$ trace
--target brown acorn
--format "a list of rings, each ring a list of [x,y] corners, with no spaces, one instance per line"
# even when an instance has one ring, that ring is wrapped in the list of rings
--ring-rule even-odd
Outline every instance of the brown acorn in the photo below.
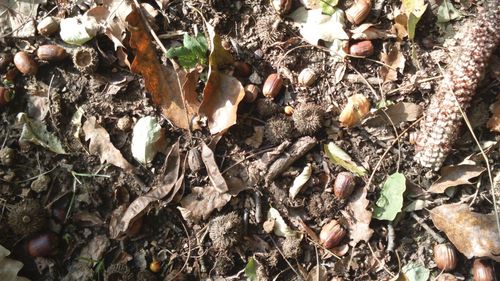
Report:
[[[38,70],[38,66],[37,64],[31,57],[28,53],[24,51],[19,51],[21,52],[16,53],[14,57],[14,63],[17,69],[22,73],[26,75],[34,75],[36,74]]]
[[[374,54],[374,48],[372,42],[369,40],[363,40],[365,41],[360,41],[355,43],[351,45],[349,49],[349,53],[354,56],[364,57],[368,57]]]
[[[352,6],[345,11],[346,16],[349,21],[350,22],[356,25],[358,25],[364,21],[364,20],[368,15],[371,9],[372,5],[372,4],[371,0],[357,0]]]
[[[334,247],[338,245],[345,236],[347,233],[343,226],[339,224],[336,220],[333,220],[323,226],[319,236],[321,242],[325,248],[329,249]]]
[[[272,0],[272,2],[271,2],[273,7],[276,11],[278,14],[282,15],[287,14],[290,10],[292,2],[292,0]]]
[[[317,79],[317,75],[313,70],[309,68],[304,68],[300,73],[298,77],[298,83],[303,86],[305,86],[307,87],[312,85]]]
[[[49,36],[56,32],[59,28],[60,23],[58,19],[54,17],[48,16],[40,21],[37,25],[37,29],[40,34],[44,36]]]
[[[67,57],[67,54],[65,49],[60,46],[56,45],[43,45],[38,48],[37,53],[37,57],[42,60],[49,61],[58,61],[62,60]]]
[[[472,280],[477,281],[493,281],[495,280],[495,276],[494,269],[490,263],[487,260],[483,259],[475,259],[473,265],[472,271],[474,279]]]
[[[269,75],[264,84],[262,91],[264,96],[268,98],[275,98],[279,93],[283,84],[283,79],[280,74],[276,73],[272,73],[274,74]]]
[[[335,196],[339,199],[344,199],[349,197],[353,191],[354,189],[355,184],[354,175],[350,172],[342,172],[337,175],[337,176],[334,183],[334,192]]]
[[[255,101],[258,95],[260,90],[259,89],[256,85],[252,84],[249,84],[244,87],[245,92],[244,101],[248,103],[251,103]]]
[[[6,105],[12,100],[13,96],[12,92],[8,89],[0,86],[0,106],[4,106]]]
[[[236,61],[233,63],[234,67],[234,76],[243,77],[245,78],[250,76],[252,72],[252,68],[248,63],[240,61]]]
[[[59,243],[59,238],[55,233],[51,232],[46,232],[48,233],[43,233],[36,236],[30,239],[27,244],[27,249],[29,254],[33,257],[45,257],[54,255],[57,251]]]
[[[438,268],[444,271],[449,271],[453,270],[456,266],[457,262],[457,255],[455,250],[452,245],[451,245],[447,243],[443,243],[445,244],[438,244],[434,246],[434,261],[435,261]]]
[[[27,199],[14,205],[10,211],[8,218],[8,224],[16,234],[23,236],[28,236],[36,233],[40,231],[47,226],[48,220],[46,216],[44,208],[37,201],[33,199]]]

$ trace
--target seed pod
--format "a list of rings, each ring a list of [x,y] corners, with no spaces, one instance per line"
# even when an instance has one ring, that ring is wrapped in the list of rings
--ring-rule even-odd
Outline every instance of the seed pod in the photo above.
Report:
[[[300,73],[298,77],[298,83],[303,86],[311,86],[317,79],[317,75],[313,70],[309,68],[304,68]]]
[[[457,255],[455,249],[450,244],[446,243],[444,244],[438,244],[434,246],[434,261],[435,261],[438,268],[444,271],[449,271],[453,270],[456,266],[457,262]]]
[[[474,281],[494,281],[495,279],[494,270],[492,266],[487,260],[481,259],[476,259],[473,264],[472,273],[473,273]]]
[[[292,0],[272,0],[272,5],[278,14],[282,15],[287,14],[290,10],[292,2]]]
[[[22,73],[26,75],[34,75],[36,74],[38,70],[38,66],[36,62],[32,59],[28,53],[24,51],[19,51],[21,52],[16,53],[14,57],[14,63],[17,69]]]
[[[366,17],[367,17],[371,9],[372,4],[370,0],[357,0],[352,6],[345,11],[346,16],[349,21],[350,22],[356,25],[358,25],[363,22]]]
[[[373,45],[371,41],[370,40],[367,40],[363,41],[357,42],[351,45],[349,49],[349,53],[354,56],[367,57],[373,55],[374,51]]]
[[[33,257],[43,257],[50,256],[55,254],[57,250],[59,242],[59,238],[55,233],[51,232],[46,232],[48,233],[43,233],[29,240],[27,246],[28,253]]]
[[[13,96],[11,91],[9,89],[2,87],[0,87],[0,106],[3,106],[7,104],[11,101]]]
[[[38,48],[37,53],[37,57],[42,60],[49,61],[58,61],[62,60],[67,57],[67,53],[66,53],[65,49],[58,45],[43,45]]]
[[[319,238],[324,247],[328,249],[332,248],[338,245],[345,236],[347,232],[346,231],[336,220],[333,220],[323,226],[322,230],[321,230]]]
[[[240,77],[245,77],[243,78],[249,77],[252,72],[252,68],[251,67],[248,63],[240,61],[236,61],[233,65],[234,65],[234,75]]]
[[[276,73],[269,75],[264,84],[263,89],[263,95],[268,98],[275,98],[279,93],[283,84],[283,80],[280,74]]]
[[[255,101],[257,97],[260,90],[259,89],[256,85],[252,84],[249,84],[245,86],[245,92],[244,101],[248,103],[251,103]]]
[[[37,28],[38,32],[42,35],[45,36],[49,36],[56,32],[59,28],[59,20],[54,17],[49,16],[43,19],[38,23]]]
[[[348,102],[346,106],[342,111],[339,117],[339,120],[343,126],[350,127],[355,125],[369,112],[370,108],[370,103],[368,99],[364,95],[360,94],[356,94],[348,98]]]
[[[342,172],[337,175],[337,176],[334,183],[334,192],[335,196],[339,199],[344,199],[349,197],[353,191],[355,184],[354,175],[350,172]]]

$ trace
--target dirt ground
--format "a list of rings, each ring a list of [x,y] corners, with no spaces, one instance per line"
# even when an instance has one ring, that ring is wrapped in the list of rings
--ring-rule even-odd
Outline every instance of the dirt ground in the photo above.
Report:
[[[198,130],[185,130],[174,125],[146,88],[143,75],[135,73],[123,62],[109,37],[101,32],[83,46],[96,50],[99,62],[95,72],[83,73],[69,57],[55,63],[37,59],[37,75],[17,74],[13,62],[1,63],[2,84],[16,94],[9,102],[1,105],[0,148],[12,150],[0,162],[0,244],[11,252],[9,258],[21,261],[24,265],[19,274],[32,280],[174,280],[369,280],[435,280],[441,273],[433,257],[436,235],[448,242],[448,236],[434,225],[429,210],[440,205],[461,202],[480,214],[493,214],[495,198],[486,167],[470,131],[465,128],[444,165],[455,165],[467,159],[482,171],[445,192],[435,193],[426,191],[444,173],[423,168],[416,163],[413,136],[418,130],[420,117],[442,78],[442,72],[453,59],[459,27],[473,20],[481,3],[474,1],[450,1],[464,17],[442,24],[437,23],[438,2],[431,0],[416,27],[414,40],[392,36],[372,40],[374,52],[366,58],[347,56],[340,60],[331,54],[322,42],[317,46],[309,44],[289,17],[278,15],[268,0],[205,0],[173,1],[147,1],[158,13],[151,22],[153,29],[167,49],[182,45],[182,33],[203,35],[210,41],[204,19],[212,26],[235,61],[247,63],[249,74],[228,69],[243,85],[256,84],[261,90],[269,74],[281,72],[284,84],[275,100],[266,98],[260,92],[255,102],[241,102],[237,108],[237,122],[223,133],[212,134],[203,119]],[[494,177],[499,167],[498,135],[485,126],[491,116],[490,108],[499,92],[499,54],[497,50],[467,113],[475,135],[484,147]],[[155,117],[162,129],[163,149],[148,163],[139,163],[131,149],[134,125],[144,116]],[[370,217],[387,178],[396,173],[404,174],[406,185],[404,203],[394,220],[380,220]],[[332,142],[343,150],[367,173],[354,177],[353,197],[339,198],[334,195],[334,181],[346,168],[332,162],[323,147]],[[57,32],[52,35],[17,36],[7,30],[0,35],[0,53],[12,55],[26,49],[31,56],[40,45],[59,44],[71,55],[78,47],[63,42]],[[22,112],[46,125],[46,130],[59,139],[66,153],[58,153],[21,137],[23,129],[18,114]],[[104,160],[103,154],[112,153],[110,147],[102,148],[101,154],[92,151],[86,123],[93,118],[109,136],[109,140],[132,168],[128,170]],[[36,9],[36,23],[47,15],[62,17],[80,16],[95,5],[82,1],[48,0]],[[134,200],[171,181],[174,172],[174,191],[152,201],[132,218],[126,231],[118,231],[125,211]],[[371,102],[371,113],[355,126],[343,126],[338,117],[354,94],[361,94]],[[12,227],[9,217],[20,203],[41,204],[40,214],[28,213],[29,220],[42,220],[33,233],[21,234]],[[394,26],[394,10],[402,6],[400,1],[375,1],[366,22],[376,23],[379,30],[390,31]],[[368,241],[352,242],[353,204],[364,198],[369,217],[365,231],[373,231]],[[413,104],[421,110],[414,118],[406,116],[396,123],[387,121],[377,109],[387,104]],[[311,114],[318,114],[318,127],[305,134],[286,126],[300,126],[287,109],[299,110],[305,104],[312,106]],[[404,70],[395,72],[395,79],[388,81],[379,71],[390,62],[381,58],[398,41],[398,55],[403,57]],[[334,218],[347,230],[347,235],[330,250],[325,248],[320,232]],[[472,280],[472,260],[457,251],[457,266],[449,272],[458,280]],[[50,237],[48,253],[34,257],[28,253],[39,233]],[[403,266],[416,263],[431,274],[427,278],[400,275]],[[264,176],[282,156],[296,158],[273,178]],[[192,87],[202,101],[208,68],[205,64]],[[306,168],[310,168],[305,184],[294,198],[289,197],[289,189]],[[318,79],[310,86],[299,85],[298,76],[305,67],[313,70]],[[129,31],[125,30],[124,49],[131,63],[137,51],[128,45]],[[155,41],[149,37],[162,64],[171,64]],[[295,235],[278,235],[276,229],[282,220]],[[221,177],[230,190],[222,195],[214,184]],[[348,9],[353,1],[339,1],[339,8]],[[308,129],[315,126],[312,118],[302,124]],[[303,5],[298,1],[292,1],[291,12]],[[276,210],[282,218],[267,219]],[[82,110],[83,115],[75,122],[76,110]],[[498,263],[492,263],[499,273]]]

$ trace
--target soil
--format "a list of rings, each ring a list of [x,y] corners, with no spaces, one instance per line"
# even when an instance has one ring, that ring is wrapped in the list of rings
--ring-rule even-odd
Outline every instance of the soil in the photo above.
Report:
[[[372,220],[370,227],[375,231],[370,241],[348,246],[349,237],[343,240],[346,251],[338,250],[339,260],[304,235],[304,239],[285,238],[266,232],[263,227],[270,206],[277,209],[289,225],[298,230],[301,221],[317,234],[330,219],[342,221],[348,200],[334,198],[332,185],[336,175],[344,169],[331,163],[323,151],[323,144],[333,141],[358,163],[371,172],[382,158],[382,165],[375,172],[367,197],[372,204],[379,198],[381,185],[387,177],[397,171],[405,175],[417,193],[427,189],[439,174],[422,168],[413,161],[414,149],[409,137],[419,126],[409,128],[411,121],[392,125],[341,127],[337,117],[352,94],[364,94],[372,103],[372,108],[384,101],[417,103],[425,108],[439,81],[440,67],[445,67],[455,41],[437,26],[435,13],[428,8],[418,25],[414,42],[402,41],[401,50],[406,59],[405,69],[396,81],[381,85],[379,55],[391,39],[374,39],[375,54],[367,58],[348,58],[341,64],[321,48],[303,42],[297,28],[287,19],[277,15],[267,0],[206,0],[168,1],[147,1],[161,13],[155,19],[157,35],[181,31],[193,34],[204,30],[203,18],[192,7],[200,11],[228,46],[235,60],[247,62],[252,68],[253,77],[239,79],[244,86],[251,82],[261,86],[267,76],[279,70],[285,79],[284,88],[272,104],[260,94],[256,103],[240,103],[237,123],[228,130],[213,149],[218,167],[227,176],[239,177],[242,191],[208,217],[198,221],[185,220],[178,207],[180,199],[194,188],[208,186],[212,183],[200,158],[201,142],[209,143],[213,138],[207,128],[192,132],[192,137],[166,120],[145,89],[143,78],[117,62],[112,43],[105,35],[99,35],[85,46],[98,50],[100,63],[96,71],[90,74],[81,74],[69,59],[58,62],[40,62],[37,76],[17,75],[12,86],[16,97],[0,110],[0,145],[14,155],[1,156],[0,175],[0,244],[12,251],[11,258],[24,262],[20,275],[36,280],[123,280],[140,272],[143,280],[245,280],[244,270],[249,258],[253,257],[259,266],[256,280],[305,280],[308,271],[319,263],[326,267],[328,280],[335,276],[350,280],[389,280],[409,261],[417,262],[429,269],[434,277],[440,274],[432,257],[432,248],[436,241],[408,212],[403,212],[392,222]],[[133,124],[144,115],[158,117],[170,146],[179,138],[181,155],[188,155],[183,189],[172,202],[155,201],[123,237],[112,240],[109,229],[118,214],[136,198],[151,190],[165,176],[160,172],[167,155],[159,153],[150,164],[142,165],[133,158],[131,148]],[[45,257],[30,257],[24,249],[31,236],[16,235],[6,221],[14,205],[28,198],[36,200],[45,208],[51,222],[43,227],[57,234],[59,240],[57,252]],[[68,153],[58,155],[38,145],[19,141],[22,128],[16,121],[18,112],[30,112],[28,99],[38,91],[48,93],[50,102],[44,123],[62,142]],[[99,156],[90,154],[83,133],[76,139],[72,117],[78,107],[83,109],[85,118],[95,116],[99,124],[109,133],[111,142],[137,169],[133,174],[100,161]],[[251,185],[252,167],[257,167],[264,154],[287,142],[294,143],[303,135],[313,136],[317,143],[272,180]],[[494,68],[487,72],[469,113],[476,135],[481,143],[498,142],[499,138],[485,127],[499,82]],[[425,198],[435,206],[437,201],[456,202],[475,194],[468,202],[481,213],[493,212],[488,177],[477,178],[478,190],[472,185],[456,190],[454,194],[426,194]],[[304,134],[286,131],[279,118],[292,119],[283,112],[285,105],[297,108],[306,103],[318,105],[325,113],[321,113],[321,128]],[[38,35],[22,39],[9,35],[0,37],[0,52],[14,54],[25,44],[34,47],[48,43],[65,45],[58,36],[47,37]],[[445,164],[457,164],[478,150],[470,133],[466,129]],[[382,30],[391,28],[388,12],[401,5],[398,1],[378,1],[366,22],[377,22]],[[288,190],[307,162],[311,164],[313,175],[294,199],[289,199]],[[460,255],[457,268],[451,272],[461,280],[471,280],[472,261]],[[313,69],[319,77],[310,88],[297,85],[298,74],[306,67]],[[49,1],[38,8],[38,18],[42,17],[63,1]],[[88,6],[65,5],[67,16],[84,13]],[[167,48],[181,44],[182,36],[161,40]],[[500,153],[494,150],[488,155],[493,168],[498,169]],[[115,264],[127,264],[127,273],[109,273]],[[454,4],[473,18],[477,7]],[[399,133],[408,128],[408,132],[384,155],[395,139],[395,130]],[[427,209],[414,212],[432,227]],[[336,82],[336,75],[342,65],[347,65],[344,78]],[[363,188],[369,176],[355,178],[357,188]],[[263,143],[247,141],[259,131]],[[457,21],[447,26],[455,32],[464,22]],[[197,86],[201,95],[204,83],[201,79]],[[293,1],[292,10],[300,6],[299,1]],[[352,1],[346,1],[341,7],[349,7]],[[157,2],[168,3],[162,10]],[[373,82],[368,85],[359,75]],[[150,267],[159,262],[158,270]],[[92,258],[83,258],[87,252]],[[3,76],[7,71],[0,67]]]

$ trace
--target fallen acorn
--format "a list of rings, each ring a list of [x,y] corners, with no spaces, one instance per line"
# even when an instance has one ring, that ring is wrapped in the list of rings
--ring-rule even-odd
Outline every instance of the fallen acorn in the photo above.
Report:
[[[349,53],[354,56],[364,57],[368,57],[374,54],[374,48],[372,42],[369,40],[363,40],[365,41],[360,41],[355,43],[351,45],[349,49]]]
[[[48,44],[50,45],[41,45],[37,50],[37,56],[40,60],[49,61],[60,61],[66,58],[68,54],[64,48],[58,45],[52,44]]]
[[[6,105],[12,100],[13,96],[12,92],[8,89],[3,87],[0,87],[0,106],[4,106]]]
[[[354,23],[352,24],[358,25],[364,21],[364,20],[368,15],[371,9],[372,5],[372,4],[371,0],[357,0],[352,6],[345,11],[346,16],[349,22]]]
[[[283,84],[283,79],[280,74],[276,73],[273,73],[268,76],[264,84],[262,91],[264,96],[268,98],[275,98],[279,93]]]
[[[16,67],[20,72],[26,75],[34,75],[37,73],[38,69],[38,65],[31,57],[28,53],[24,51],[19,51],[21,52],[16,53],[13,60]]]
[[[299,73],[298,78],[298,83],[302,86],[310,87],[317,79],[317,75],[313,70],[309,68],[305,68]]]
[[[494,270],[492,266],[487,260],[478,258],[474,260],[472,271],[474,281],[494,281],[495,279]]]
[[[342,172],[337,175],[337,176],[334,182],[334,195],[339,199],[345,199],[349,197],[353,191],[354,189],[355,184],[354,175],[350,172]]]
[[[245,92],[244,101],[248,103],[251,103],[255,101],[257,97],[260,90],[259,89],[256,85],[252,84],[249,84],[244,87]]]
[[[343,226],[339,224],[337,220],[333,220],[323,226],[319,236],[321,244],[325,247],[325,248],[330,249],[340,244],[340,243],[347,233]]]
[[[27,250],[29,254],[33,257],[45,257],[54,255],[57,251],[59,243],[59,238],[55,233],[51,232],[46,232],[48,233],[43,233],[30,239],[27,244]]]
[[[446,243],[442,244],[436,244],[434,247],[434,261],[435,261],[438,268],[444,271],[450,271],[454,269],[455,269],[457,262],[457,255],[455,249],[450,244]]]
[[[58,19],[54,17],[48,16],[40,21],[37,25],[37,29],[40,34],[44,36],[49,36],[55,33],[59,28],[59,21]]]

